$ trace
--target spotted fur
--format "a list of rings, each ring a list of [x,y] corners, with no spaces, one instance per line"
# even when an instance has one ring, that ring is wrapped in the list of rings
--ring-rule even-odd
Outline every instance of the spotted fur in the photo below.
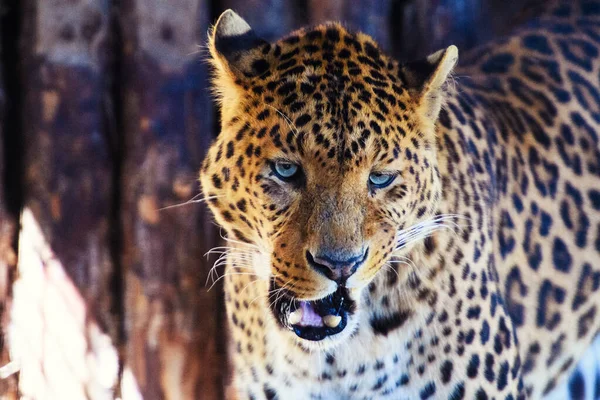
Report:
[[[584,1],[579,4],[567,2],[513,36],[469,53],[451,78],[458,51],[452,46],[420,61],[401,64],[388,57],[364,34],[354,34],[334,23],[298,31],[274,43],[264,42],[235,12],[224,12],[212,33],[210,47],[222,117],[221,133],[210,149],[201,172],[202,189],[219,224],[226,230],[228,240],[216,272],[224,275],[235,393],[239,399],[519,399],[543,397],[564,381],[600,329],[600,140],[600,3]],[[319,342],[304,341],[276,320],[272,306],[284,296],[300,300],[322,299],[334,291],[343,284],[355,306],[343,331]],[[350,249],[369,248],[367,260],[345,281],[337,283],[307,262],[307,250]],[[300,165],[303,174],[291,183],[279,180],[271,166],[277,159]],[[369,173],[381,170],[395,171],[397,178],[388,188],[374,189],[368,185]]]

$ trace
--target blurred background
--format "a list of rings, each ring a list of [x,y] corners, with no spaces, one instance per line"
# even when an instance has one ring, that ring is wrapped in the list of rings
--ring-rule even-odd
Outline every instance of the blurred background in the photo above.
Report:
[[[210,95],[205,48],[207,29],[226,8],[236,9],[265,39],[275,39],[303,25],[335,20],[372,35],[385,50],[402,60],[418,58],[453,43],[463,51],[509,32],[550,6],[541,0],[101,0],[0,0],[0,301],[0,399],[224,399],[227,391],[227,353],[220,282],[207,276],[215,259],[203,255],[220,242],[220,233],[199,201],[197,172],[206,149],[218,130],[219,118]]]

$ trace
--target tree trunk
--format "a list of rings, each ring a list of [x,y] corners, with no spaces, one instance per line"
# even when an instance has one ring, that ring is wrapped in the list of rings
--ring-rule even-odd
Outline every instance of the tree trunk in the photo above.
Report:
[[[309,4],[309,24],[316,24],[323,23],[327,21],[339,21],[352,31],[359,31],[370,35],[376,40],[380,47],[387,51],[391,51],[391,40],[390,33],[392,0],[334,0],[325,2],[318,0],[308,0]]]
[[[197,45],[204,43],[209,21],[208,2],[203,0],[124,0],[121,16],[124,52],[123,98],[125,113],[125,139],[126,143],[122,217],[124,229],[124,245],[123,266],[126,272],[126,317],[128,321],[126,359],[126,370],[132,371],[139,391],[145,400],[160,399],[222,399],[225,360],[222,321],[222,294],[220,285],[208,292],[206,286],[209,267],[204,254],[217,244],[217,235],[206,208],[199,201],[198,170],[213,136],[214,111],[208,89],[208,70]]]
[[[6,339],[9,321],[12,293],[12,284],[14,276],[14,269],[16,262],[16,256],[13,250],[13,241],[15,233],[15,222],[13,216],[8,213],[7,209],[4,176],[6,172],[5,167],[4,146],[6,132],[4,131],[5,123],[5,95],[1,68],[0,71],[0,368],[3,368],[3,373],[0,373],[0,393],[8,400],[17,400],[17,381],[14,373],[9,355]]]
[[[24,93],[23,116],[25,157],[24,208],[19,245],[19,278],[14,285],[13,318],[11,325],[11,346],[21,366],[20,388],[23,394],[32,398],[71,398],[112,399],[118,371],[118,361],[110,340],[103,331],[115,338],[120,323],[113,313],[112,281],[114,270],[110,252],[111,205],[113,196],[112,177],[112,163],[105,110],[108,83],[107,72],[109,21],[109,1],[77,0],[28,0],[23,5],[23,86]]]

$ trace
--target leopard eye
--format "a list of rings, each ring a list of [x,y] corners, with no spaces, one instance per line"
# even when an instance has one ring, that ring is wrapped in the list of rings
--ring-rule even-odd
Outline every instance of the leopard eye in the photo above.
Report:
[[[300,169],[298,165],[290,162],[284,161],[276,161],[272,163],[272,169],[275,175],[280,179],[284,181],[289,181],[294,179],[299,173]]]
[[[369,185],[373,188],[380,189],[389,186],[393,182],[397,175],[388,173],[380,172],[374,172],[369,175]]]

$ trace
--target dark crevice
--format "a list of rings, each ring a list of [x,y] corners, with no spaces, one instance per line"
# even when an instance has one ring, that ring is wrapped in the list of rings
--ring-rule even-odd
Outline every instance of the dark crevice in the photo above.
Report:
[[[406,54],[402,54],[402,44],[403,32],[405,28],[404,23],[404,15],[406,11],[407,1],[402,0],[400,1],[393,1],[390,6],[390,11],[388,17],[389,25],[389,30],[388,34],[390,39],[390,51],[393,56],[399,60],[402,56],[406,57]]]
[[[302,26],[310,25],[314,24],[310,17],[310,13],[309,9],[311,5],[308,0],[290,0],[290,6],[293,10],[294,22],[293,20],[294,26],[291,28],[296,29]]]
[[[17,255],[18,243],[18,225],[19,217],[23,204],[23,142],[21,126],[21,107],[22,99],[20,84],[22,80],[21,71],[20,43],[22,14],[20,0],[5,0],[0,9],[0,26],[1,46],[0,73],[4,88],[4,109],[0,111],[0,133],[0,141],[2,141],[2,153],[0,159],[1,166],[0,171],[3,175],[0,180],[5,185],[0,191],[4,196],[0,201],[5,203],[5,211],[15,224],[12,240],[13,252]],[[0,385],[0,389],[17,390],[18,384],[18,374],[5,381],[6,385]],[[0,330],[0,351],[4,351],[6,343],[4,335],[6,326],[1,325]],[[13,282],[16,278],[16,268],[9,267],[9,271],[0,271],[7,274],[8,282]],[[0,320],[5,321],[3,313],[7,311],[5,299],[0,299]],[[12,287],[9,286],[7,296],[12,298]]]
[[[125,323],[126,316],[125,303],[126,277],[122,262],[123,238],[122,214],[123,162],[125,158],[125,142],[124,109],[122,88],[123,72],[123,52],[122,27],[120,19],[120,0],[113,0],[110,16],[110,48],[112,49],[107,71],[109,97],[105,103],[106,132],[110,150],[112,173],[112,191],[109,242],[113,268],[111,283],[111,312],[114,317],[116,331],[115,344],[118,349],[123,350],[127,341]],[[119,376],[115,395],[120,396],[121,379],[124,366],[124,357],[121,352],[119,359]]]
[[[209,9],[208,11],[209,17],[209,26],[213,27],[221,13],[225,10],[222,4],[222,0],[210,0],[208,5]],[[214,106],[213,109],[213,137],[217,136],[220,130],[221,122],[220,117],[220,113],[216,106],[216,101],[214,101],[214,97],[210,96]],[[208,43],[208,36],[203,36],[200,38],[204,43]],[[207,48],[205,56],[207,57],[210,55]],[[212,76],[212,67],[209,66],[209,72]],[[203,61],[206,62],[208,66],[208,61]],[[209,35],[204,33],[203,33],[203,35]],[[207,30],[209,33],[211,32]]]
[[[209,26],[213,26],[216,22],[221,13],[226,9],[223,5],[223,1],[221,0],[210,0],[208,1],[208,5],[209,11],[208,9],[209,19]]]
[[[20,52],[20,46],[22,13],[20,0],[6,0],[0,12],[0,27],[2,54],[1,60],[5,94],[5,105],[3,125],[3,136],[0,140],[4,140],[3,146],[4,152],[4,176],[7,211],[17,222],[23,203],[23,176],[23,161],[24,145],[22,133],[22,117],[21,112],[23,99],[21,87],[22,77],[22,58]]]

